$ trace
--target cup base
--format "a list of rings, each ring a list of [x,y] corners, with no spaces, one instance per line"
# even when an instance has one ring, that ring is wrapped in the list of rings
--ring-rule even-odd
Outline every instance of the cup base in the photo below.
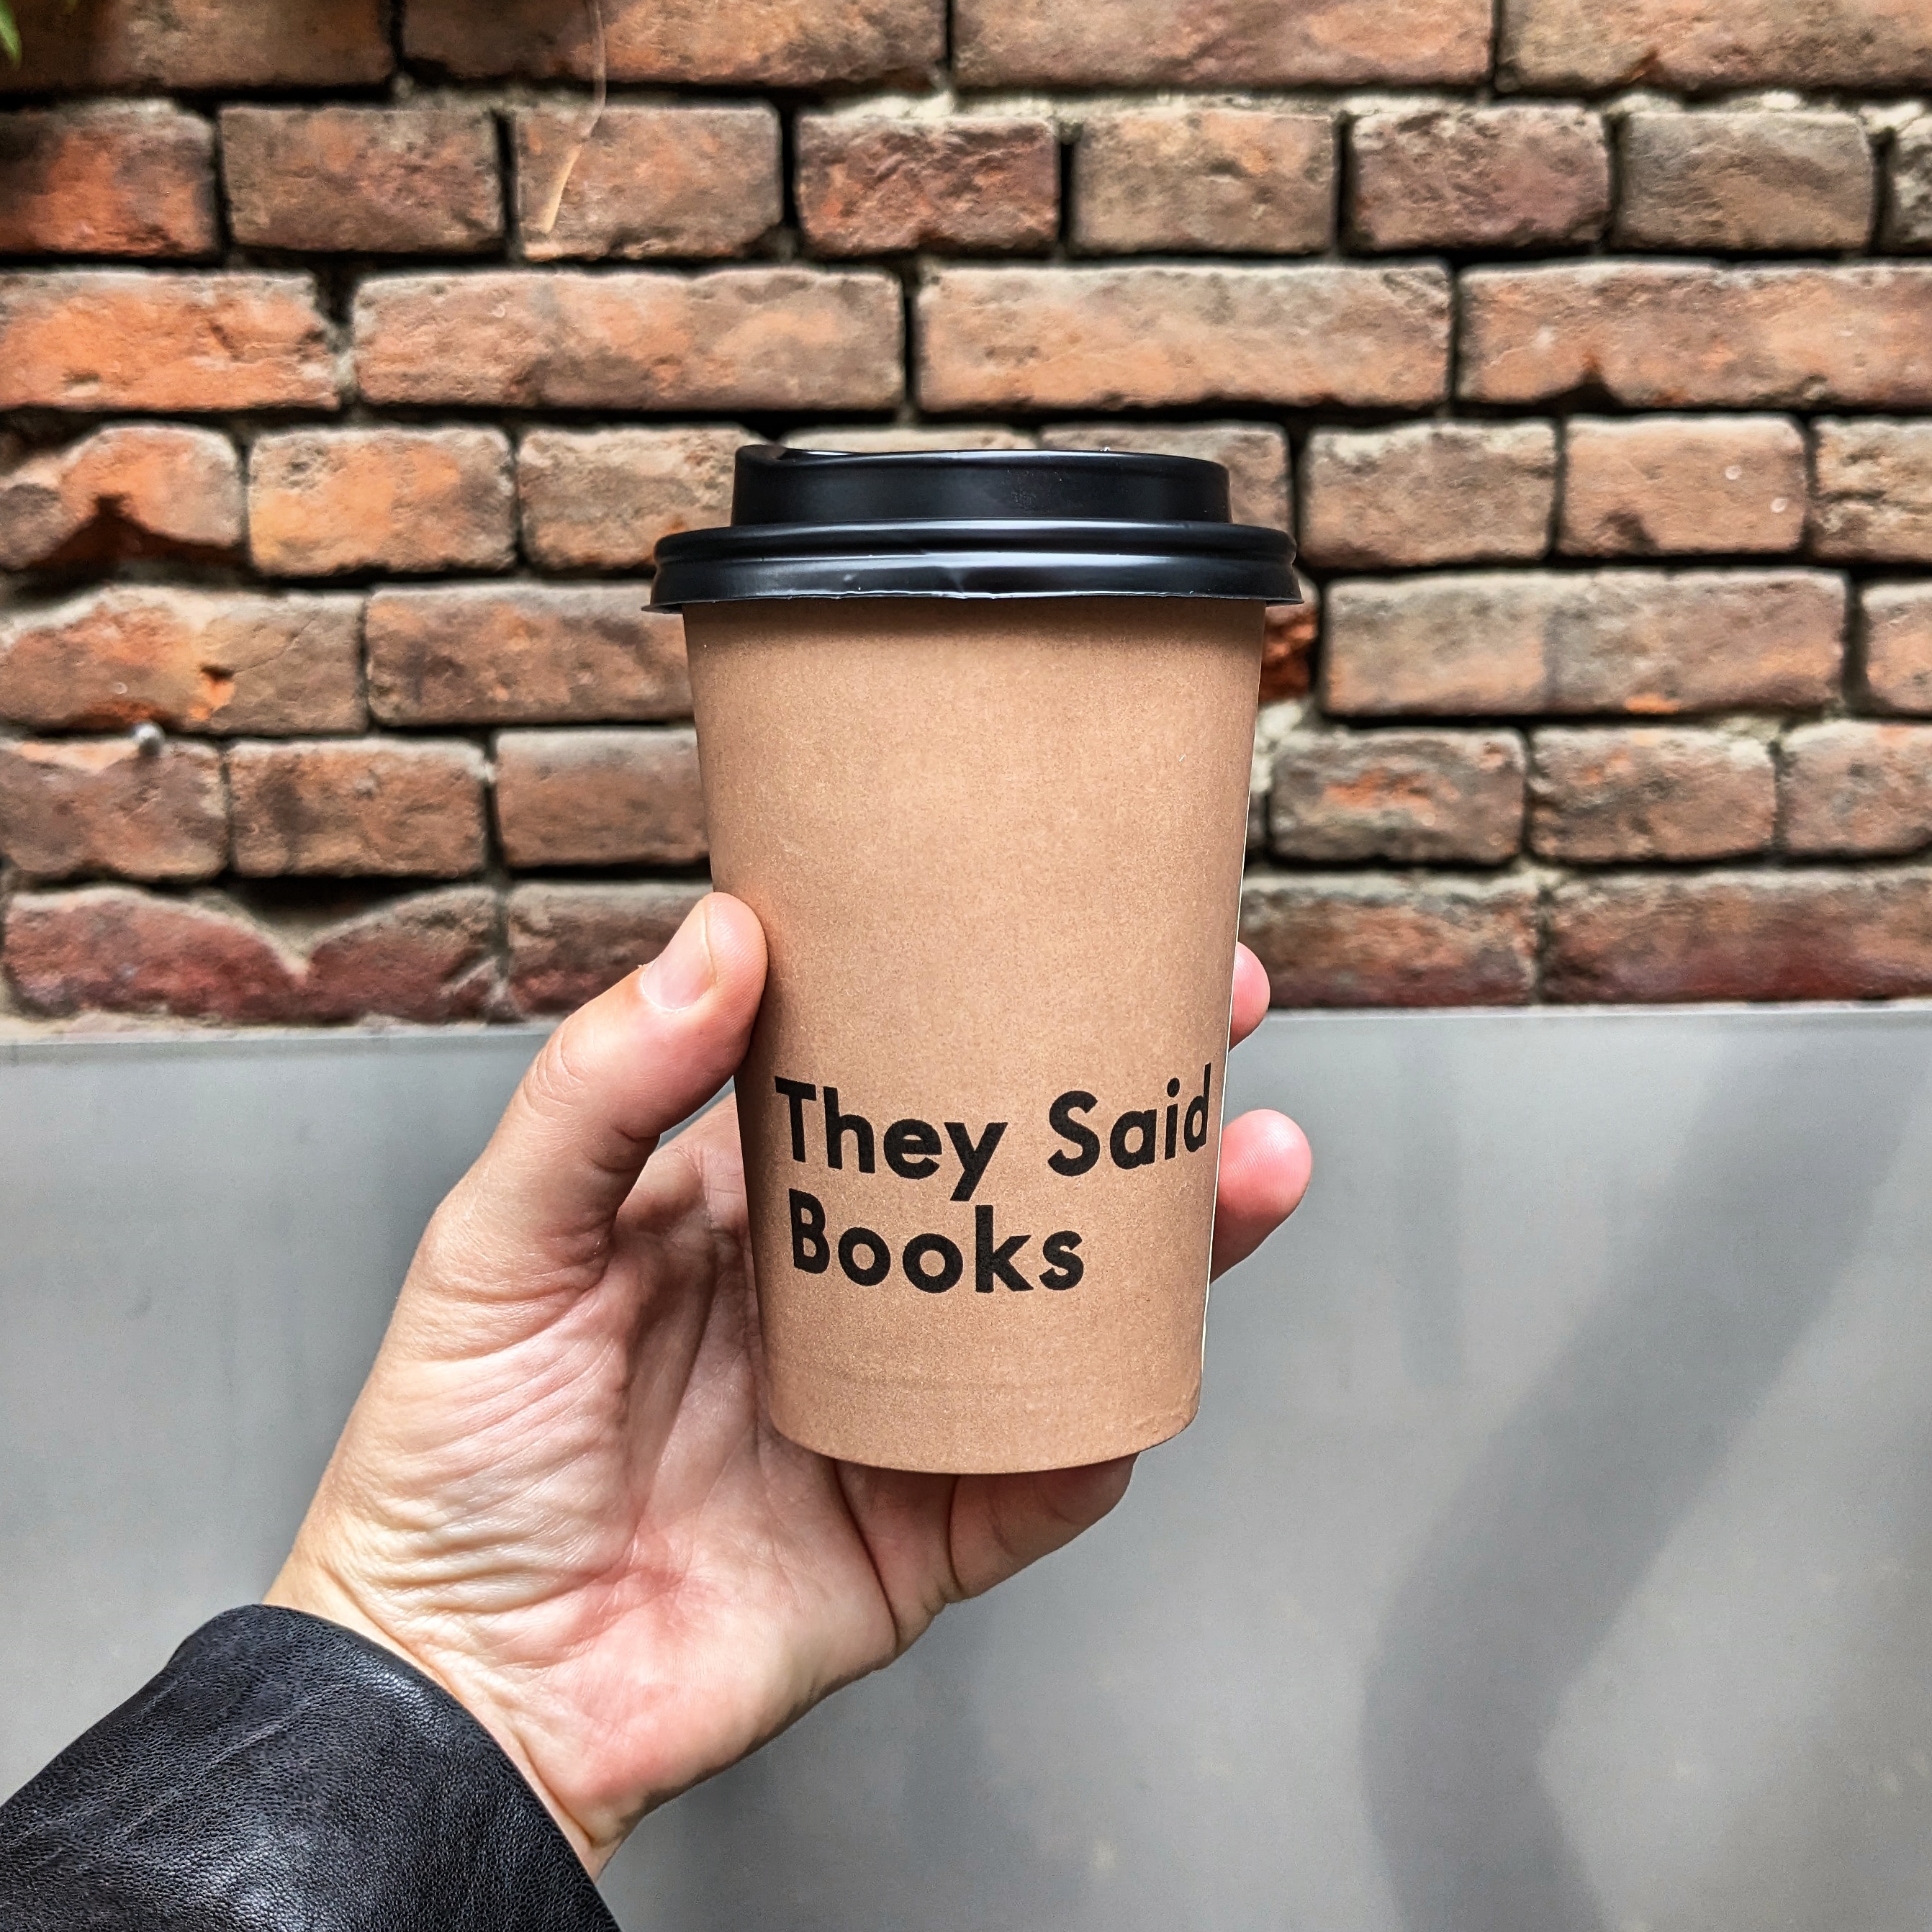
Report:
[[[796,1444],[835,1460],[910,1472],[961,1474],[1024,1473],[1090,1465],[1138,1453],[1172,1438],[1190,1424],[1198,1408],[1199,1387],[1161,1401],[1129,1402],[1118,1390],[883,1386],[795,1364],[772,1365],[772,1420],[779,1432]]]

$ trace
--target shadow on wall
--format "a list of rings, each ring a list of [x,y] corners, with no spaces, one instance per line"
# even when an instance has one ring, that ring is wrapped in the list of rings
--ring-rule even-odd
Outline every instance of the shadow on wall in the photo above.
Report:
[[[1852,1250],[1932,1060],[1925,1046],[1902,1052],[1898,1036],[1870,1035],[1849,1048],[1841,1035],[1800,1042],[1778,1064],[1716,1085],[1687,1142],[1675,1185],[1611,1276],[1611,1287],[1556,1364],[1490,1444],[1394,1600],[1369,1676],[1362,1735],[1367,1806],[1409,1932],[1603,1932],[1602,1913],[1537,1767],[1562,1700],[1832,1290],[1844,1258]],[[1836,1196],[1819,1192],[1814,1123],[1792,1108],[1793,1098],[1831,1087],[1859,1094],[1833,1170],[1852,1179]]]

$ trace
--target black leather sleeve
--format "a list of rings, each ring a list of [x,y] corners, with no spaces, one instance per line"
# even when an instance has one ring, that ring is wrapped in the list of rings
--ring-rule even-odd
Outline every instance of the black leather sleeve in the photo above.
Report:
[[[70,1746],[0,1809],[0,1928],[14,1932],[112,1928],[166,1932],[616,1932],[615,1924],[566,1839],[509,1760],[480,1725],[443,1690],[392,1654],[339,1626],[297,1612],[260,1605],[224,1613],[189,1637],[157,1678]]]

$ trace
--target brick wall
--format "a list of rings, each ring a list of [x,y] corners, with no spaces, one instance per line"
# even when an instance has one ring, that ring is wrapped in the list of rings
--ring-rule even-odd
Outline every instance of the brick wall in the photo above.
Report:
[[[1241,514],[1297,529],[1311,599],[1273,628],[1256,765],[1246,924],[1285,1005],[1908,996],[1932,989],[1932,6],[1900,0],[24,0],[25,64],[0,83],[0,875],[6,1006],[29,1019],[104,1012],[242,1022],[499,1018],[559,1010],[650,952],[702,886],[705,848],[677,623],[640,608],[656,538],[725,514],[730,449],[747,433],[872,448],[914,441],[1127,445],[1216,454],[1233,469]]]

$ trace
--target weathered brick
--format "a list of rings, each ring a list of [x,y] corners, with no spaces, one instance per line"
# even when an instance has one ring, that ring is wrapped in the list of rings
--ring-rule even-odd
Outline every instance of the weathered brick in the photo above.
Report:
[[[1278,108],[1205,106],[1120,109],[1096,115],[1085,123],[1073,157],[1073,242],[1090,254],[1126,254],[1165,250],[1286,254],[1321,253],[1333,240],[1336,170],[1335,130],[1330,116]]]
[[[1673,1002],[1719,1000],[1777,1000],[1910,997],[1932,992],[1932,869],[1903,868],[1858,871],[1806,869],[1606,878],[1565,885],[1555,893],[1544,982],[1546,998],[1567,1002]]]
[[[1284,432],[1272,424],[1233,422],[1184,424],[1150,424],[1116,422],[1052,425],[1040,433],[1041,444],[1050,448],[1085,450],[1115,449],[1191,457],[1219,463],[1229,471],[1232,514],[1237,522],[1286,530],[1292,527],[1287,441]]]
[[[1932,266],[1893,266],[1723,269],[1693,264],[1594,262],[1470,272],[1463,277],[1460,393],[1471,400],[1498,403],[1534,402],[1592,388],[1634,407],[1841,405],[1886,407],[1932,404]]]
[[[1781,844],[1789,852],[1808,856],[1860,857],[1911,854],[1932,844],[1932,726],[1840,720],[1797,728],[1785,738],[1779,789],[1783,814]]]
[[[1610,166],[1607,140],[1599,116],[1570,106],[1420,109],[1368,112],[1354,120],[1351,134],[1354,165],[1349,222],[1360,244],[1374,250],[1519,248],[1588,241],[1601,233],[1610,211]]]
[[[129,0],[77,8],[69,0],[11,0],[24,51],[21,68],[0,73],[0,91],[27,92],[111,92],[148,87],[177,90],[354,86],[386,80],[394,64],[380,0],[279,0],[273,8],[226,4],[226,0],[170,0],[164,5]]]
[[[306,275],[99,269],[0,273],[0,406],[197,412],[301,406],[333,409],[338,403],[338,379],[313,281]]]
[[[514,505],[508,439],[499,430],[484,429],[294,430],[265,436],[254,443],[250,457],[248,540],[256,568],[271,576],[319,576],[369,568],[419,573],[448,568],[502,569],[514,560]]]
[[[1556,437],[1550,424],[1424,423],[1375,431],[1316,430],[1306,446],[1300,484],[1303,554],[1310,563],[1348,567],[1425,565],[1448,561],[1534,559],[1546,551],[1556,493]]]
[[[227,754],[235,871],[247,878],[286,875],[463,877],[480,870],[486,855],[484,760],[475,746],[463,742],[374,739],[238,743]]]
[[[664,271],[520,271],[376,277],[362,283],[354,306],[356,364],[362,391],[372,401],[503,406],[718,410],[890,407],[902,394],[902,308],[898,283],[878,272],[739,268],[688,276]]]
[[[646,881],[632,884],[525,884],[513,886],[508,896],[508,932],[512,994],[518,1010],[532,1016],[567,1011],[602,992],[662,952],[689,911],[710,889],[702,883]]]
[[[275,734],[356,730],[366,722],[357,671],[362,600],[349,596],[266,596],[131,586],[103,588],[0,620],[0,718],[40,729],[108,728],[146,721],[202,733]]]
[[[1526,764],[1522,740],[1514,733],[1394,730],[1354,734],[1296,734],[1284,740],[1276,756],[1269,806],[1269,844],[1277,856],[1300,860],[1503,862],[1520,848]]]
[[[530,724],[661,720],[688,717],[691,707],[681,621],[675,616],[646,611],[637,585],[556,586],[478,585],[378,591],[370,598],[365,622],[370,706],[380,721],[396,725]]]
[[[212,256],[220,244],[213,194],[213,132],[207,122],[164,104],[112,104],[0,115],[0,252],[188,258]]]
[[[1932,249],[1932,116],[1914,119],[1898,131],[1892,142],[1883,236],[1888,246],[1901,249]]]
[[[1634,419],[1571,418],[1568,428],[1560,548],[1571,554],[1600,556],[1790,551],[1803,539],[1808,497],[1804,440],[1796,422],[1785,417],[1663,417]]]
[[[346,1021],[371,1016],[428,1022],[480,1018],[495,1011],[500,993],[495,956],[496,899],[486,887],[458,887],[347,903],[322,919],[269,925],[224,897],[167,898],[119,886],[94,886],[74,892],[16,893],[6,908],[4,962],[21,1005],[28,1011],[58,1017],[87,1010],[156,1014],[244,1024]]]
[[[238,549],[242,538],[242,494],[239,463],[233,444],[215,432],[174,425],[123,424],[100,429],[69,444],[34,454],[0,472],[0,569],[21,570],[47,564],[65,565],[172,551],[222,555]]]
[[[1912,583],[1867,586],[1861,593],[1864,685],[1871,698],[1882,708],[1901,712],[1932,715],[1932,584]]]
[[[662,0],[602,0],[600,50],[588,9],[556,7],[551,0],[502,0],[480,10],[466,0],[412,0],[404,16],[406,55],[460,77],[592,78],[601,65],[611,82],[806,88],[893,79],[923,80],[945,50],[944,0],[715,0],[706,6],[664,5]]]
[[[1534,734],[1529,833],[1531,848],[1540,857],[1576,863],[1712,860],[1738,856],[1765,850],[1772,840],[1776,816],[1776,780],[1769,750],[1755,739],[1706,730],[1642,727],[1624,729],[1546,728]]]
[[[520,109],[514,120],[515,186],[518,230],[524,255],[534,261],[601,256],[627,260],[728,256],[743,253],[782,219],[779,121],[769,104],[660,106],[606,105],[592,126],[590,110],[579,104]]]
[[[1507,0],[1500,56],[1504,83],[1540,90],[1604,89],[1630,83],[1694,92],[1759,87],[1889,88],[1932,81],[1932,17],[1914,0],[1730,0],[1717,7],[1707,0]]]
[[[1058,227],[1059,146],[1052,124],[1045,118],[960,116],[933,121],[822,114],[801,116],[797,124],[797,197],[800,218],[808,245],[818,255],[841,256],[926,249],[956,253],[1042,253],[1052,245]]]
[[[1480,573],[1336,583],[1328,588],[1324,704],[1337,716],[1499,716],[1622,712],[1663,716],[1745,707],[1814,709],[1836,693],[1842,659],[1846,590],[1840,578],[1809,571],[1606,572],[1573,574]]]
[[[1816,451],[1817,496],[1813,542],[1817,554],[1827,558],[1889,562],[1932,562],[1932,422],[1828,421],[1819,424]]]
[[[960,80],[970,85],[1260,86],[1400,82],[1477,82],[1488,74],[1492,20],[1486,0],[1301,0],[1292,8],[1250,4],[1250,0],[1088,0],[1079,6],[1039,5],[1035,0],[958,0],[954,8],[956,65]]]
[[[704,859],[708,851],[694,731],[688,728],[507,732],[496,740],[496,806],[500,838],[508,862],[518,868],[634,863],[685,865]]]
[[[788,434],[782,440],[789,447],[848,453],[886,453],[987,448],[1022,448],[1036,446],[1036,437],[1004,426],[965,424],[938,425],[892,424],[819,425]]]
[[[525,435],[518,452],[517,478],[524,543],[533,562],[553,569],[623,569],[648,566],[658,540],[679,531],[729,522],[734,452],[752,437],[734,427],[686,428],[628,428],[578,432],[539,429]]]
[[[235,237],[244,245],[322,252],[460,254],[490,248],[502,238],[503,224],[494,119],[486,107],[414,101],[401,106],[227,106],[221,113],[224,178]]]
[[[1620,244],[1636,248],[1807,253],[1863,249],[1869,238],[1876,190],[1874,160],[1862,126],[1851,113],[1782,112],[1683,114],[1638,112],[1624,121],[1621,146],[1622,182],[1615,238]]]
[[[1170,406],[1216,401],[1395,406],[1429,404],[1443,396],[1448,377],[1448,286],[1438,268],[1135,266],[1115,268],[952,268],[938,272],[919,295],[920,400],[930,410]]]
[[[1320,628],[1321,592],[1311,580],[1297,574],[1303,600],[1300,604],[1269,606],[1264,615],[1263,652],[1258,693],[1258,703],[1264,705],[1306,697],[1312,688],[1314,652]]]
[[[219,753],[208,746],[176,742],[148,747],[124,737],[109,740],[0,742],[0,854],[29,876],[49,880],[100,872],[153,881],[193,881],[212,877],[222,869],[227,854],[227,826]]]
[[[1538,892],[1532,882],[1522,879],[1414,880],[1380,874],[1283,877],[1250,874],[1242,896],[1241,936],[1267,968],[1276,1006],[1485,1006],[1522,1004],[1532,998],[1535,974]]]

